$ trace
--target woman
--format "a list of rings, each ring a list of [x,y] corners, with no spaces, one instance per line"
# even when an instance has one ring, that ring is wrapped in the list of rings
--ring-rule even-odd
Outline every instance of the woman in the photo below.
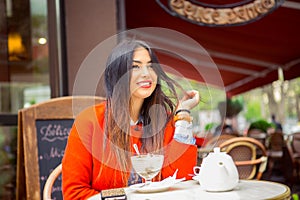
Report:
[[[178,100],[175,88],[176,83],[165,74],[158,62],[157,58],[151,48],[143,41],[133,41],[125,41],[114,48],[107,62],[107,66],[105,71],[106,101],[100,104],[85,110],[77,116],[70,133],[62,164],[63,168],[62,177],[64,199],[80,199],[92,196],[105,189],[124,187],[141,181],[140,177],[136,176],[130,162],[130,156],[134,154],[133,144],[137,144],[141,152],[163,152],[165,157],[162,171],[154,180],[160,180],[170,176],[178,169],[178,178],[186,177],[188,179],[192,178],[187,174],[193,173],[193,168],[196,164],[197,150],[195,140],[192,136],[190,110],[198,104],[199,96],[197,91],[188,91],[177,105],[172,100]],[[162,90],[162,82],[166,83],[169,93],[174,97],[168,97]]]

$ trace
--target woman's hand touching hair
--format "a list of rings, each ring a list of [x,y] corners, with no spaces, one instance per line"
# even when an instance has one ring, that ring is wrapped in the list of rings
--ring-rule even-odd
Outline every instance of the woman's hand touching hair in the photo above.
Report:
[[[195,90],[190,90],[192,91],[187,91],[181,100],[180,100],[177,110],[190,110],[196,106],[197,106],[200,100],[199,93],[199,92]]]

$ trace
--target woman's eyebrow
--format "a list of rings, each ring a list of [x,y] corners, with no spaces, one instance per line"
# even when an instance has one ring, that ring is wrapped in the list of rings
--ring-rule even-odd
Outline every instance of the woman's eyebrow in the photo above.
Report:
[[[142,64],[142,62],[138,60],[134,60],[132,61],[140,64]],[[151,60],[146,63],[152,63],[152,60]]]

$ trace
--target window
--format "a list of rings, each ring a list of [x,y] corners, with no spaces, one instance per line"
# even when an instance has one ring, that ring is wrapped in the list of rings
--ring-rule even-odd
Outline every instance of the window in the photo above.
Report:
[[[0,184],[0,199],[15,199],[16,162],[17,134],[17,114],[19,109],[51,98],[49,66],[49,54],[47,0],[0,0],[0,94],[0,175],[1,179]]]

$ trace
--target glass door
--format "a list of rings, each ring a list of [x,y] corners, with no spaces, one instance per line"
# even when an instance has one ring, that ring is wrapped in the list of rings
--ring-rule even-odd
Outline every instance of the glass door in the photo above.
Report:
[[[49,54],[47,0],[0,0],[0,94],[0,186],[0,199],[15,199],[16,162],[17,134],[17,116],[18,110],[36,103],[49,99],[51,96],[49,76]]]

